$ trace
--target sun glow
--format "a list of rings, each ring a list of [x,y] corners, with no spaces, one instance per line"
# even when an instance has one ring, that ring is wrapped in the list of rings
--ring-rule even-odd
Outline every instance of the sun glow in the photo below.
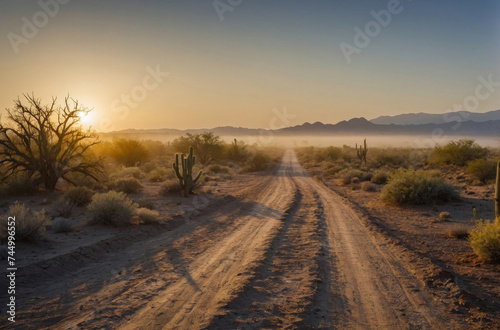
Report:
[[[88,126],[92,125],[94,123],[95,117],[93,111],[89,111],[91,112],[83,113],[81,114],[80,119],[81,124]]]

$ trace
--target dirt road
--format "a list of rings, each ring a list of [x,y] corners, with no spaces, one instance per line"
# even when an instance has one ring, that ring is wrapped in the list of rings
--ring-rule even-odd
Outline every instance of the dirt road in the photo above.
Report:
[[[277,172],[252,181],[232,182],[228,189],[234,197],[208,208],[181,227],[146,239],[132,241],[101,259],[74,271],[68,270],[51,278],[33,279],[32,299],[25,302],[27,308],[20,314],[18,325],[26,328],[91,329],[111,328],[136,329],[307,328],[390,329],[460,327],[447,319],[444,308],[436,303],[384,244],[377,242],[358,217],[343,203],[341,198],[305,173],[292,150],[287,150]]]

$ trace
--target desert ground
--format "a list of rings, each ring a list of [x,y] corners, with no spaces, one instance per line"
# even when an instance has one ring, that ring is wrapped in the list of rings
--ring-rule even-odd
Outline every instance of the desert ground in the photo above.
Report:
[[[494,328],[498,319],[498,270],[493,265],[474,273],[480,266],[473,257],[457,260],[452,256],[437,256],[432,244],[440,241],[439,251],[453,251],[456,240],[450,241],[438,230],[430,227],[447,225],[430,221],[435,215],[426,213],[424,226],[412,222],[402,230],[395,222],[384,222],[388,215],[411,218],[417,211],[370,204],[370,194],[319,180],[304,170],[293,149],[287,149],[280,163],[269,171],[236,175],[230,179],[208,183],[205,192],[189,197],[165,198],[157,195],[158,184],[150,183],[136,198],[146,195],[156,196],[152,202],[164,219],[157,224],[120,228],[101,226],[88,226],[74,232],[59,234],[48,231],[44,240],[37,243],[19,243],[17,248],[19,260],[17,282],[19,293],[16,329],[96,329],[109,328],[132,329],[201,329],[319,328],[380,329]],[[471,254],[463,242],[458,242],[459,249]],[[477,286],[479,273],[488,281]],[[442,240],[436,240],[434,232],[440,233]],[[7,299],[2,296],[0,303],[4,307]]]

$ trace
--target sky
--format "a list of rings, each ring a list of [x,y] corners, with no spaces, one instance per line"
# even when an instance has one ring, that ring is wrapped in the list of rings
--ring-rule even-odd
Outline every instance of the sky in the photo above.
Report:
[[[0,0],[0,113],[13,106],[13,101],[25,93],[31,93],[47,102],[56,97],[61,100],[68,95],[94,111],[84,121],[101,131],[125,129],[186,128],[210,128],[220,126],[259,128],[275,128],[277,113],[287,112],[286,126],[318,121],[332,123],[356,117],[374,118],[379,116],[415,112],[441,113],[461,109],[483,112],[500,109],[500,47],[500,2],[496,0],[465,1],[461,0],[392,0],[388,1],[334,0],[217,0],[213,1],[131,0],[42,0],[36,1]]]

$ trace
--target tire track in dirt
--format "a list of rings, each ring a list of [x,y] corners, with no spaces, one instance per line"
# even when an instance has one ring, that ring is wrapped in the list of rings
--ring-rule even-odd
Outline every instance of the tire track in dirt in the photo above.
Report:
[[[226,329],[231,328],[246,329],[269,328],[327,328],[332,326],[328,317],[329,283],[328,245],[326,241],[325,220],[323,212],[323,206],[318,195],[309,187],[301,187],[297,192],[296,204],[289,214],[284,218],[280,229],[257,272],[255,277],[250,281],[241,294],[225,306],[223,314],[213,320],[208,329]],[[291,166],[292,155],[289,150],[284,156],[285,174],[289,179],[297,175],[296,169]]]
[[[312,187],[318,195],[324,208],[328,240],[331,253],[330,260],[330,284],[329,295],[330,317],[335,327],[355,329],[378,329],[435,328],[450,327],[449,322],[438,312],[444,310],[443,306],[436,306],[429,295],[425,294],[419,282],[384,245],[376,241],[352,210],[343,203],[340,197],[320,183],[307,176],[294,155],[293,166],[298,184],[301,188]]]
[[[89,246],[84,254],[86,266],[74,267],[81,263],[78,258],[81,252],[77,251],[61,257],[74,261],[69,263],[60,263],[60,257],[44,261],[56,271],[39,278],[31,276],[29,283],[22,283],[23,297],[31,297],[29,301],[23,301],[19,313],[17,325],[24,325],[28,328],[65,328],[70,324],[75,327],[96,328],[103,326],[110,326],[132,314],[174,281],[182,277],[185,269],[190,260],[207,249],[213,242],[221,239],[243,225],[242,215],[247,214],[256,204],[246,197],[263,199],[273,176],[267,175],[249,184],[246,179],[245,190],[235,190],[240,199],[228,196],[203,210],[201,215],[167,233],[160,225],[157,233],[147,238],[140,234],[134,236],[134,230],[125,235],[128,239],[125,244],[121,238],[113,238],[111,248],[98,249],[103,243],[99,242],[96,247]],[[30,266],[23,270],[29,273]],[[95,263],[88,263],[89,258]],[[93,255],[94,250],[98,255]]]
[[[262,197],[253,209],[245,215],[241,215],[243,225],[202,253],[185,267],[192,281],[190,281],[184,276],[170,285],[139,311],[131,316],[130,321],[122,323],[120,327],[126,329],[188,328],[194,329],[206,326],[213,316],[220,313],[219,309],[235,296],[253,275],[254,270],[264,255],[274,235],[281,218],[293,202],[294,186],[290,181],[283,177],[274,184],[267,187]]]
[[[91,329],[111,328],[138,329],[261,328],[346,328],[353,329],[460,328],[457,324],[450,323],[439,313],[445,310],[430,298],[418,281],[391,252],[389,248],[377,240],[339,196],[306,174],[292,151],[288,149],[275,175],[260,179],[257,184],[234,190],[241,197],[206,214],[199,215],[173,231],[134,243],[122,250],[122,255],[110,255],[73,273],[69,272],[63,281],[39,288],[37,292],[45,295],[22,315],[20,326],[30,328],[28,321],[40,328],[47,327],[58,329],[80,328]],[[117,274],[109,275],[110,269],[121,269]]]

